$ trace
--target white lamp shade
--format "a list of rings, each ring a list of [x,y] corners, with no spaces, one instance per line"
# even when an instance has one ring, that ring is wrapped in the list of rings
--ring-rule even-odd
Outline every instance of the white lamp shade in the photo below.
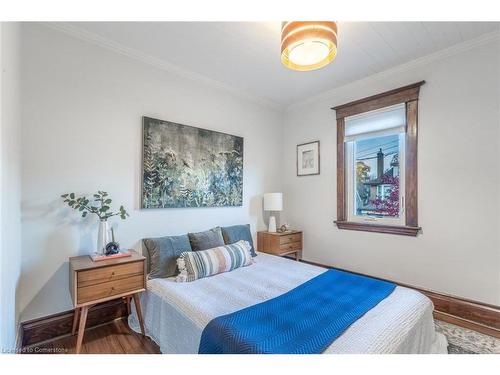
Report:
[[[282,194],[283,193],[268,193],[264,194],[264,210],[267,211],[280,211],[283,209]]]

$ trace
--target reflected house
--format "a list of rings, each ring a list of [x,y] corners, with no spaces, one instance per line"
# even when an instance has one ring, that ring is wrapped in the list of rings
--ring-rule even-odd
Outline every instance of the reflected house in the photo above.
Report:
[[[399,161],[398,154],[394,155],[390,163],[390,168],[384,171],[384,160],[386,156],[380,148],[377,154],[377,177],[363,183],[368,193],[365,199],[361,199],[357,194],[357,200],[358,214],[363,215],[371,214],[380,215],[380,212],[376,210],[372,202],[377,198],[381,198],[383,199],[388,197],[394,185],[391,183],[394,177],[399,177]]]

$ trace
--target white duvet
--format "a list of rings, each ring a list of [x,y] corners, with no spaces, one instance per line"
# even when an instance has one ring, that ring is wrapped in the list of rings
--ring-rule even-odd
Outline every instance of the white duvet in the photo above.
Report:
[[[141,299],[146,332],[160,347],[162,353],[178,354],[185,353],[197,353],[202,331],[209,321],[218,316],[230,313],[275,297],[326,271],[322,268],[258,252],[253,265],[210,277],[186,283],[176,283],[173,278],[148,280],[147,291],[142,294]],[[326,353],[447,353],[447,342],[443,335],[435,331],[432,314],[433,306],[431,301],[421,293],[398,286],[390,295],[354,323],[323,352]],[[132,329],[139,332],[135,308],[128,321]]]

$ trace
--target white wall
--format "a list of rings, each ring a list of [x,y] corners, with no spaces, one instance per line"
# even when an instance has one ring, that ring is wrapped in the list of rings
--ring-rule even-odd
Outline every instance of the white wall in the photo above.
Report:
[[[442,59],[425,59],[349,85],[290,108],[284,118],[284,171],[285,217],[293,226],[304,230],[305,245],[304,258],[310,260],[488,303],[500,305],[500,130],[500,45],[498,37],[489,43],[469,48],[462,46],[441,54]],[[336,129],[335,114],[331,107],[421,80],[428,82],[421,89],[419,109],[419,154],[418,158],[419,178],[419,223],[424,231],[417,238],[337,229],[333,222],[336,218]],[[317,139],[321,141],[321,172],[319,176],[295,177],[296,144]]]
[[[22,56],[22,273],[17,295],[23,321],[71,308],[68,286],[68,256],[90,253],[95,241],[97,222],[91,218],[82,221],[77,214],[62,206],[59,194],[70,191],[89,193],[99,189],[108,190],[116,203],[122,203],[132,212],[129,220],[116,222],[120,243],[140,250],[140,238],[201,230],[217,225],[251,222],[253,232],[263,227],[261,193],[284,190],[285,196],[284,219],[305,232],[305,258],[311,260],[494,304],[500,304],[500,220],[497,213],[500,208],[499,53],[499,40],[454,53],[437,60],[427,59],[354,83],[290,108],[285,114],[204,84],[183,78],[37,24],[24,24]],[[336,200],[335,117],[329,107],[421,80],[428,81],[422,88],[419,117],[419,220],[424,232],[416,238],[338,230],[334,225]],[[245,137],[244,206],[239,208],[140,210],[141,152],[141,119],[143,115],[230,133]],[[317,139],[321,141],[321,172],[320,176],[300,177],[295,176],[296,144]]]
[[[126,221],[117,221],[117,233],[122,246],[140,249],[140,238],[182,233],[207,229],[213,226],[237,223],[250,223],[253,231],[263,227],[261,197],[264,192],[280,190],[281,135],[282,113],[238,97],[228,92],[170,74],[164,71],[37,24],[24,24],[23,29],[22,71],[23,109],[22,146],[22,212],[23,254],[20,292],[20,306],[23,310],[22,321],[71,308],[68,286],[68,257],[80,254],[88,254],[94,245],[98,225],[94,217],[82,222],[77,214],[62,206],[59,195],[66,192],[90,193],[99,189],[108,191],[116,203],[123,204],[132,214]],[[236,208],[216,208],[140,210],[141,152],[141,119],[143,115],[244,136],[244,206]]]
[[[16,333],[16,324],[18,317],[18,312],[16,300],[16,292],[21,270],[20,199],[20,156],[19,152],[20,112],[20,69],[19,65],[20,43],[20,29],[19,24],[2,22],[0,27],[1,45],[1,71],[0,82],[1,90],[0,111],[1,115],[0,124],[0,260],[0,350],[11,350],[15,347]]]

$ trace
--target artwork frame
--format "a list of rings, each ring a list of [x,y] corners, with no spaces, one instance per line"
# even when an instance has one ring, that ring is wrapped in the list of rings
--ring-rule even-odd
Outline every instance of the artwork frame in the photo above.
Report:
[[[238,207],[243,205],[243,174],[244,138],[240,136],[154,118],[143,115],[142,120],[142,148],[140,209],[183,208],[224,207]]]
[[[304,143],[297,145],[296,166],[296,172],[298,177],[305,176],[320,175],[320,140]]]

